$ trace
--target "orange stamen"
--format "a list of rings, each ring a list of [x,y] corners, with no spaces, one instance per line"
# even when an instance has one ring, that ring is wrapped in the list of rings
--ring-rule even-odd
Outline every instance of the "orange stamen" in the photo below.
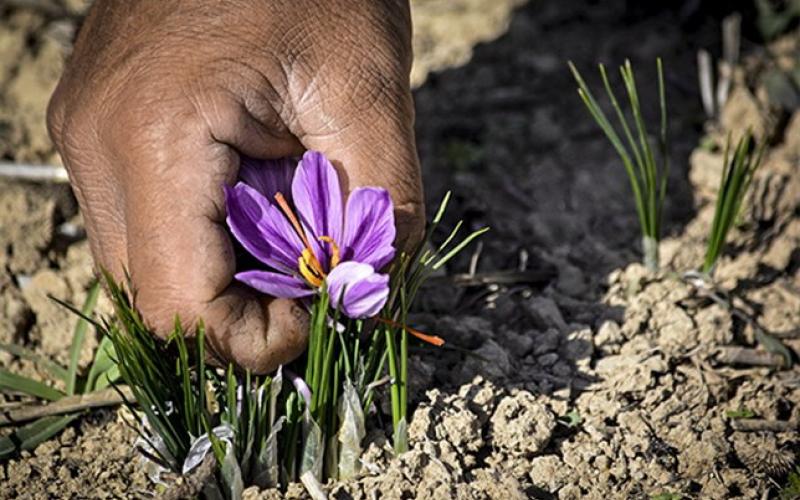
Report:
[[[400,328],[419,339],[438,347],[441,347],[445,342],[443,338],[433,335],[427,334],[415,329],[388,319],[377,317],[378,321],[396,328]]]
[[[275,195],[275,200],[290,222],[306,248],[300,259],[301,267],[303,263],[307,264],[308,268],[319,276],[324,276],[324,272],[320,263],[314,254],[309,241],[301,225],[282,193],[278,192]]]

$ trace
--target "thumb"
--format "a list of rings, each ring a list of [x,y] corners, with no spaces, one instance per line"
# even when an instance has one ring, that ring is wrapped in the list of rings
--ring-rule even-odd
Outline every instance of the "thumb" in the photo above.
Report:
[[[346,193],[360,186],[377,186],[387,189],[394,204],[397,229],[397,247],[410,250],[420,241],[424,227],[424,207],[420,168],[416,147],[413,126],[413,112],[410,93],[397,91],[370,106],[350,106],[340,103],[325,106],[326,124],[307,128],[299,136],[301,143],[308,149],[321,151],[338,167]],[[325,90],[320,90],[321,102],[326,102]]]
[[[424,198],[414,133],[414,109],[409,80],[411,55],[409,22],[396,22],[391,27],[398,32],[369,36],[369,43],[359,40],[359,35],[342,49],[348,53],[343,57],[327,54],[328,60],[307,61],[316,71],[314,77],[304,81],[301,75],[289,75],[296,82],[288,88],[300,89],[291,96],[292,118],[288,123],[290,130],[307,149],[320,151],[338,167],[346,193],[359,186],[377,186],[387,189],[394,203],[399,248],[410,250],[420,241],[424,228]]]

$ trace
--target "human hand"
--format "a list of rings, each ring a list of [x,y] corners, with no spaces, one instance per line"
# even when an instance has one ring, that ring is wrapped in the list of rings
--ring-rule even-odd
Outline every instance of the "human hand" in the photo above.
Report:
[[[96,0],[83,26],[71,57],[48,108],[48,127],[64,162],[83,213],[94,260],[118,278],[128,269],[137,292],[137,307],[160,335],[171,331],[176,313],[183,319],[203,318],[214,355],[258,372],[268,372],[298,356],[305,347],[308,322],[304,311],[292,301],[260,297],[233,281],[235,261],[232,243],[226,230],[223,185],[235,183],[241,155],[269,159],[301,154],[304,149],[320,150],[339,167],[344,187],[371,185],[386,187],[395,203],[399,246],[408,248],[421,237],[424,218],[420,175],[413,132],[413,106],[408,80],[411,58],[409,5],[406,1],[308,0],[262,1]]]

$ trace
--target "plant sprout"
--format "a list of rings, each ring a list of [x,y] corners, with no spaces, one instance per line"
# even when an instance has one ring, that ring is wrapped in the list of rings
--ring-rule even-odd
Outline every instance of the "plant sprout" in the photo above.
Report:
[[[402,453],[408,449],[407,428],[408,406],[408,353],[410,337],[437,346],[444,344],[442,338],[426,334],[408,326],[408,314],[415,297],[423,282],[487,229],[476,230],[454,245],[454,241],[460,228],[460,222],[436,250],[423,250],[424,244],[412,255],[402,253],[390,269],[390,293],[380,314],[370,319],[350,318],[339,309],[331,307],[329,290],[323,289],[311,306],[311,327],[307,356],[297,364],[303,368],[304,377],[294,384],[303,388],[287,397],[287,425],[282,448],[282,462],[289,478],[344,479],[357,474],[361,449],[360,442],[365,433],[365,415],[370,412],[378,387],[388,383],[392,420],[392,437],[395,453]],[[450,197],[448,192],[424,238],[427,244],[441,221]]]
[[[127,291],[104,271],[104,280],[115,309],[115,317],[93,325],[113,344],[121,377],[129,386],[138,405],[126,400],[137,424],[135,428],[141,437],[136,446],[149,461],[151,478],[159,482],[163,471],[186,474],[202,463],[208,453],[212,454],[218,466],[214,481],[202,491],[205,498],[239,498],[244,485],[278,486],[277,435],[283,422],[277,414],[277,396],[280,392],[281,374],[270,377],[253,376],[248,372],[237,376],[230,364],[225,371],[207,366],[205,362],[205,330],[201,321],[195,329],[193,345],[187,344],[186,333],[178,317],[167,343],[159,340],[140,315]]]
[[[56,403],[71,403],[63,406],[67,411],[55,412],[43,415],[24,425],[20,425],[12,417],[4,418],[0,425],[18,425],[9,435],[0,438],[0,459],[11,456],[22,450],[31,450],[60,432],[76,419],[91,405],[81,404],[80,397],[90,399],[108,388],[109,384],[118,379],[119,373],[113,360],[113,347],[107,338],[102,339],[87,373],[80,374],[78,364],[79,356],[84,343],[89,320],[80,317],[74,330],[69,353],[69,364],[66,368],[24,347],[13,344],[0,344],[1,349],[19,358],[31,361],[52,378],[63,382],[65,390],[61,390],[37,380],[0,369],[0,390],[21,394]],[[90,288],[85,301],[79,313],[83,316],[92,315],[100,290],[100,284],[96,282]],[[35,409],[40,409],[41,405],[36,404]],[[26,410],[25,405],[18,410]]]
[[[652,272],[657,271],[659,266],[659,255],[658,244],[660,240],[662,208],[666,192],[669,169],[668,144],[668,127],[662,61],[657,58],[658,89],[661,118],[658,145],[659,154],[657,159],[642,115],[640,102],[633,70],[629,60],[620,69],[635,127],[631,127],[611,86],[604,65],[599,65],[600,74],[607,94],[616,114],[625,139],[624,141],[601,108],[575,66],[570,61],[569,66],[579,87],[578,92],[589,111],[608,139],[621,159],[629,179],[633,193],[642,234],[642,242],[645,266]]]
[[[702,268],[702,273],[710,278],[726,241],[728,232],[735,222],[741,211],[741,206],[753,178],[754,173],[759,167],[763,158],[764,145],[754,148],[752,135],[749,130],[738,142],[731,158],[730,153],[731,136],[727,138],[723,161],[723,165],[712,224],[707,248]]]
[[[305,376],[293,379],[298,392],[290,397],[287,418],[288,438],[283,441],[284,468],[292,480],[310,473],[316,479],[354,475],[356,471],[342,463],[341,457],[357,457],[358,435],[384,369],[388,369],[395,451],[401,453],[407,449],[406,431],[409,335],[438,346],[444,340],[418,331],[407,324],[408,312],[423,281],[484,231],[477,231],[450,249],[460,225],[435,252],[417,252],[412,256],[401,253],[385,275],[382,271],[395,258],[395,232],[392,200],[385,189],[373,187],[354,188],[345,204],[336,170],[323,154],[309,150],[294,166],[289,159],[260,162],[246,158],[240,170],[240,181],[232,187],[225,186],[228,226],[241,245],[267,268],[239,272],[235,278],[264,293],[285,298],[303,298],[311,313],[308,354],[291,368]],[[432,230],[440,223],[449,198],[449,194],[435,217]],[[340,413],[357,420],[341,420]]]

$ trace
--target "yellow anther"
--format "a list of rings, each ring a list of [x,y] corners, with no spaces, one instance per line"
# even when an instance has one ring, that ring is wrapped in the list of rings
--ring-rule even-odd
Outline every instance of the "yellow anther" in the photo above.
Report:
[[[315,287],[320,287],[323,282],[324,275],[317,271],[318,270],[314,268],[319,265],[313,253],[310,249],[307,248],[303,250],[302,254],[298,259],[298,266],[300,273],[309,284]]]
[[[330,270],[337,266],[340,262],[341,256],[339,247],[331,237],[327,236],[318,237],[319,240],[330,244],[332,249],[332,254],[330,264]]]

